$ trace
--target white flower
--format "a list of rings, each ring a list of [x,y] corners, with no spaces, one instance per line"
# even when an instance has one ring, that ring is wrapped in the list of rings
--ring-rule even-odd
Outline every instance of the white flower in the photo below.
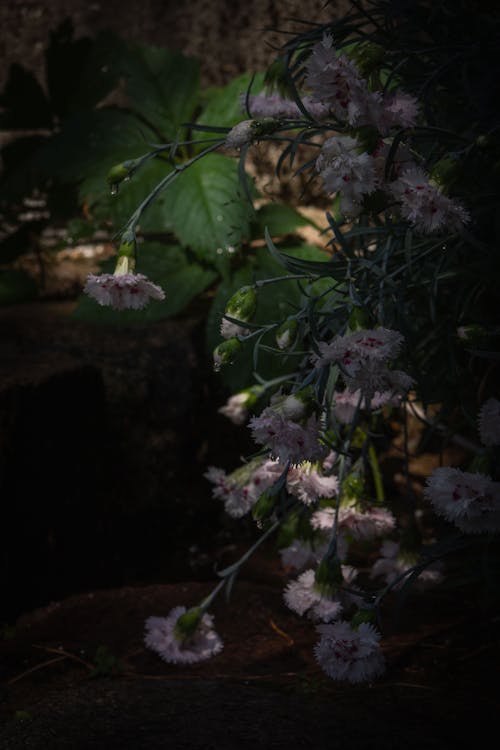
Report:
[[[417,562],[416,558],[413,560],[404,555],[400,554],[400,545],[396,542],[387,540],[383,542],[380,551],[381,556],[373,565],[370,574],[370,578],[383,577],[386,583],[390,585],[406,572],[410,575],[412,568]],[[440,583],[443,579],[443,575],[441,571],[442,566],[438,561],[423,569],[419,574],[415,582],[416,586],[421,589],[431,585]],[[402,577],[393,588],[400,588],[408,578]]]
[[[146,621],[145,645],[159,654],[164,661],[175,664],[190,664],[210,658],[222,650],[223,644],[219,636],[213,629],[213,616],[204,613],[196,630],[190,638],[181,639],[175,634],[174,629],[179,617],[186,613],[186,608],[181,605],[172,609],[167,617],[149,617]]]
[[[494,398],[489,398],[482,406],[479,415],[479,433],[481,441],[485,446],[490,447],[500,444],[500,401]]]
[[[349,506],[339,508],[337,531],[343,535],[348,534],[356,540],[367,540],[382,536],[393,530],[395,526],[395,518],[386,508],[370,507],[362,511],[358,510],[355,506]],[[313,528],[323,530],[332,529],[334,524],[335,508],[326,507],[315,512],[311,518],[311,524]]]
[[[314,461],[325,455],[326,449],[319,443],[319,426],[315,416],[311,415],[304,426],[285,418],[271,407],[267,407],[258,417],[254,417],[249,421],[249,426],[252,431],[254,440],[258,443],[268,447],[271,455],[283,463],[299,464],[306,460]]]
[[[345,424],[351,423],[356,412],[357,407],[367,409],[366,399],[361,399],[361,390],[352,391],[346,388],[344,391],[335,393],[335,400],[332,411],[335,417],[340,423]],[[381,393],[376,391],[368,405],[370,410],[375,410],[385,406],[399,406],[404,393],[393,390],[388,390]],[[388,371],[392,374],[398,371]]]
[[[259,94],[250,96],[248,102],[250,112],[254,118],[260,118],[267,117],[280,119],[281,118],[302,119],[304,115],[295,101],[284,98],[277,94]],[[311,97],[306,96],[301,99],[305,109],[316,120],[327,118],[329,114],[329,107],[322,103],[312,101]],[[242,93],[240,100],[243,108],[246,104],[246,95]]]
[[[307,564],[314,563],[318,564],[325,554],[328,548],[328,543],[324,542],[313,546],[310,542],[306,542],[296,539],[292,544],[287,547],[280,549],[281,562],[284,567],[288,567],[300,570],[304,568]]]
[[[391,128],[407,128],[415,125],[419,111],[419,106],[417,100],[412,96],[401,91],[385,95],[377,101],[377,106],[372,107],[369,111],[367,120],[382,134],[386,135]]]
[[[344,214],[350,216],[358,213],[363,196],[375,191],[376,185],[375,165],[373,158],[367,153],[358,153],[360,145],[356,140],[348,136],[331,137],[323,144],[320,154],[316,162],[316,169],[320,174],[324,182],[325,188],[328,193],[341,193],[341,209]]]
[[[218,412],[226,416],[235,424],[240,425],[244,424],[248,416],[247,404],[248,398],[246,393],[242,392],[234,395],[229,398],[226,404],[218,409]]]
[[[310,462],[306,461],[290,469],[287,476],[287,490],[307,506],[316,502],[321,498],[330,498],[336,495],[338,488],[338,478],[335,476],[324,476],[319,473],[317,468]]]
[[[372,625],[367,623],[361,623],[357,629],[353,629],[347,622],[340,621],[332,624],[317,626],[317,630],[321,637],[314,650],[317,661],[330,678],[338,680],[346,680],[352,683],[357,683],[370,680],[381,675],[385,671],[384,659],[379,647],[380,635]]]
[[[230,474],[219,468],[210,466],[204,476],[215,485],[212,491],[213,497],[223,500],[226,512],[234,518],[239,518],[249,512],[260,496],[265,490],[272,486],[281,474],[282,468],[277,462],[267,461],[263,463],[258,459],[244,465]]]
[[[301,574],[297,579],[288,583],[283,594],[287,606],[301,616],[305,614],[314,621],[329,622],[340,616],[344,608],[355,601],[360,601],[358,597],[340,588],[333,596],[329,596],[319,588],[315,580],[315,571],[311,569]],[[358,572],[352,567],[342,565],[342,572],[345,584],[351,586]]]
[[[461,204],[445,196],[436,186],[430,183],[424,171],[418,167],[414,167],[407,170],[396,180],[387,187],[394,197],[400,204],[401,215],[412,224],[419,231],[425,234],[441,229],[448,229],[456,232],[470,219],[469,214]]]
[[[427,481],[427,485],[424,491],[424,496],[432,505],[436,513],[454,524],[465,533],[491,533],[500,532],[500,483],[492,481],[490,477],[479,473],[464,472],[456,468],[446,467],[436,468]]]
[[[108,306],[118,310],[133,309],[137,310],[145,308],[151,299],[162,300],[166,297],[163,290],[141,274],[127,273],[121,274],[107,274],[97,275],[89,274],[83,291],[98,302],[102,306]]]
[[[406,390],[413,381],[407,374],[400,371],[390,371],[387,366],[387,361],[395,357],[399,352],[404,339],[402,335],[396,331],[382,328],[361,330],[342,336],[337,336],[330,344],[319,342],[320,355],[313,355],[314,364],[318,367],[334,362],[340,365],[343,378],[350,391],[360,390],[363,398],[359,408],[365,408],[365,404],[370,404],[376,392],[382,393],[388,390]]]
[[[378,97],[374,94],[368,91],[366,83],[361,77],[354,63],[343,54],[336,55],[331,36],[325,34],[322,41],[315,44],[306,65],[307,72],[306,83],[312,91],[312,100],[328,106],[338,119],[351,125],[358,124],[365,115],[371,101]]]
[[[221,336],[225,339],[229,339],[240,336],[247,336],[250,330],[238,324],[232,322],[223,317],[221,322],[220,331]]]

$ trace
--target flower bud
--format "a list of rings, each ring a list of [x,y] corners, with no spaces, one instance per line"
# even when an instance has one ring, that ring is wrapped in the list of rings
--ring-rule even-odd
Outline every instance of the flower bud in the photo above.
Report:
[[[262,493],[253,507],[252,514],[254,520],[262,522],[268,519],[273,513],[277,503],[277,494],[272,494],[269,490]]]
[[[255,313],[257,304],[257,295],[255,287],[251,286],[244,286],[234,293],[227,303],[225,310],[225,314],[229,316],[244,322],[250,321]]]
[[[310,386],[306,386],[298,391],[285,397],[281,405],[281,410],[284,417],[293,421],[298,421],[307,417],[312,413],[315,401],[314,396],[314,389]]]
[[[336,558],[326,558],[325,556],[318,566],[315,573],[315,583],[317,588],[324,594],[332,595],[343,583],[343,575],[340,561]]]
[[[281,121],[274,118],[261,118],[259,119],[242,121],[233,127],[229,132],[225,141],[225,146],[229,148],[240,148],[253,142],[262,136],[271,134],[277,130],[281,125]]]
[[[350,624],[353,629],[357,629],[361,624],[366,623],[372,624],[376,622],[376,614],[374,609],[359,609],[356,613],[352,618]]]
[[[213,353],[214,369],[219,370],[222,365],[233,363],[238,353],[242,346],[241,342],[236,338],[231,338],[220,343],[215,349]]]
[[[290,348],[295,342],[298,330],[298,323],[296,319],[290,318],[280,325],[276,332],[275,336],[277,345],[280,350],[285,350]]]
[[[372,42],[356,44],[354,48],[349,50],[349,55],[356,63],[361,74],[366,77],[371,73],[380,68],[386,54],[386,49],[382,46]]]
[[[117,186],[123,181],[129,179],[137,167],[138,165],[138,160],[127,160],[112,167],[107,174],[107,181],[110,187]]]
[[[351,331],[354,332],[359,330],[368,329],[370,328],[370,322],[368,314],[364,308],[358,306],[354,306],[350,313],[348,324]]]
[[[196,631],[201,620],[203,613],[200,607],[196,607],[188,610],[178,618],[174,627],[174,636],[179,641],[185,641],[192,637]]]

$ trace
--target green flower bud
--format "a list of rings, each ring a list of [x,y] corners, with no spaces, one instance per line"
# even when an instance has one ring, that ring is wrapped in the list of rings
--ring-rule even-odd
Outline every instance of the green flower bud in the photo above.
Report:
[[[255,313],[257,304],[257,295],[255,287],[251,286],[244,286],[237,291],[229,300],[225,309],[225,314],[229,316],[244,322],[250,321]]]
[[[309,417],[314,409],[315,403],[315,392],[313,386],[307,386],[285,397],[281,403],[281,410],[284,417],[291,420],[296,421]]]
[[[348,323],[350,331],[353,332],[364,329],[370,328],[370,321],[368,312],[364,308],[357,306],[352,308],[350,315]]]
[[[215,371],[219,370],[222,365],[233,363],[238,353],[242,346],[241,342],[236,338],[231,338],[220,343],[215,349],[213,353],[214,365]]]
[[[378,44],[371,42],[366,43],[357,43],[351,47],[348,51],[349,56],[354,60],[361,74],[366,77],[371,73],[379,69],[385,57],[386,51],[384,47]]]
[[[298,323],[296,319],[290,318],[282,323],[277,330],[275,336],[277,345],[280,350],[285,350],[290,348],[295,342],[298,330]]]
[[[350,624],[353,629],[357,629],[361,624],[365,623],[372,624],[376,622],[376,614],[374,609],[359,609],[356,613],[351,620]]]
[[[111,187],[119,185],[122,181],[130,179],[131,176],[137,167],[138,165],[138,160],[127,160],[112,167],[109,171],[106,178],[108,183]]]
[[[364,478],[357,474],[349,474],[344,480],[342,487],[342,501],[348,501],[363,499],[365,488]]]
[[[193,636],[197,629],[201,620],[203,613],[200,607],[196,607],[190,609],[179,617],[174,627],[174,635],[177,640],[182,641],[187,640]]]
[[[432,168],[429,176],[443,189],[450,188],[457,180],[460,176],[461,169],[461,165],[458,159],[450,155],[448,155],[439,160]]]
[[[254,520],[263,522],[268,519],[274,512],[277,502],[277,496],[269,491],[266,491],[262,493],[253,507],[252,514]]]
[[[343,584],[343,575],[340,561],[336,558],[323,558],[315,572],[315,583],[318,590],[327,595],[332,595]]]

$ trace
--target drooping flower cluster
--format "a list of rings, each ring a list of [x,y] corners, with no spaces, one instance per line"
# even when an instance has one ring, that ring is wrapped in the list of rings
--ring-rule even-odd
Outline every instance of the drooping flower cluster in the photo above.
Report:
[[[190,664],[205,660],[219,653],[223,647],[223,642],[213,628],[213,617],[206,613],[202,615],[193,633],[189,635],[183,635],[176,626],[181,616],[185,615],[187,611],[184,606],[179,606],[172,609],[166,617],[149,617],[146,621],[145,645],[157,653],[164,661],[174,664]]]
[[[320,639],[314,650],[317,661],[329,677],[336,680],[345,680],[352,683],[357,683],[371,680],[382,675],[385,670],[384,658],[380,648],[380,634],[370,623],[361,623],[356,629],[344,621],[316,626],[320,635]]]

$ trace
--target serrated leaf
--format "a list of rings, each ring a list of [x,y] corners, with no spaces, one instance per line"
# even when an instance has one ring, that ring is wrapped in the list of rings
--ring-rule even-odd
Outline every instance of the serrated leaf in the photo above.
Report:
[[[252,74],[246,73],[234,79],[227,85],[223,87],[215,87],[204,93],[207,104],[197,119],[197,123],[215,126],[232,127],[239,122],[249,118],[245,111],[244,99],[252,78]],[[251,89],[252,94],[261,93],[264,83],[264,73],[257,73],[254,77]],[[243,96],[243,104],[241,100]]]
[[[173,186],[165,191],[165,209],[170,220],[175,234],[183,245],[192,248],[198,255],[219,267],[250,234],[250,219],[252,210],[242,193],[239,182],[237,164],[230,158],[214,154],[210,154],[194,164],[178,177]]]
[[[266,204],[256,212],[256,218],[254,226],[254,235],[263,236],[266,226],[272,237],[285,235],[293,233],[298,227],[308,225],[314,226],[315,223],[305,217],[293,208],[285,204]]]
[[[165,245],[158,243],[145,243],[139,246],[137,271],[145,275],[165,291],[165,300],[161,301],[153,300],[144,310],[138,311],[131,310],[119,311],[100,306],[86,295],[81,295],[76,309],[73,314],[75,318],[87,321],[106,324],[125,325],[150,322],[170,317],[182,311],[192,299],[209,287],[216,279],[215,271],[205,269],[198,264],[189,262],[183,249],[177,245]],[[102,272],[107,273],[113,272],[115,260],[111,259],[102,265]]]

